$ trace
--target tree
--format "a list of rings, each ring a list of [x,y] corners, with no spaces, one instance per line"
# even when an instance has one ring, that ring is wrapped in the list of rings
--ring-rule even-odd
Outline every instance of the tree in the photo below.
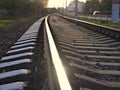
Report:
[[[10,16],[18,16],[16,17],[23,16],[27,16],[30,15],[28,16],[35,15],[36,15],[43,12],[40,11],[44,11],[45,6],[46,7],[48,0],[0,0],[0,9],[4,9],[7,10],[7,11]]]
[[[84,11],[89,12],[93,13],[91,12],[96,11],[106,12],[111,11],[112,7],[112,0],[87,0],[86,5],[85,3]]]
[[[89,12],[93,13],[91,12],[96,11],[100,9],[100,5],[99,0],[90,0],[86,2],[84,9],[84,11]]]
[[[100,10],[103,11],[111,11],[112,7],[112,0],[101,0],[100,3],[100,8],[101,6]]]

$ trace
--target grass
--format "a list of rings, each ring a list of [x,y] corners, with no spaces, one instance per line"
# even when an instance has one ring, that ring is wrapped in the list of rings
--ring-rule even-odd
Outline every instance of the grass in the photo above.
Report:
[[[30,17],[26,18],[22,17],[24,18],[20,17],[22,18],[17,18],[14,20],[0,20],[0,28],[7,28],[11,26],[16,22],[23,22],[28,21],[32,18],[38,18],[36,17]]]
[[[103,24],[103,25],[114,28],[120,29],[120,22],[117,24]]]
[[[87,21],[93,23],[101,25],[106,26],[113,28],[120,29],[120,22],[116,24],[114,24],[110,21],[107,21],[103,20],[105,21],[101,20],[92,19],[84,18],[78,18],[81,20]]]
[[[0,23],[4,23],[13,22],[15,20],[0,20]]]
[[[4,28],[8,26],[7,25],[2,23],[0,23],[0,28]]]
[[[12,25],[15,20],[0,20],[0,28],[5,28],[10,26],[11,25]]]

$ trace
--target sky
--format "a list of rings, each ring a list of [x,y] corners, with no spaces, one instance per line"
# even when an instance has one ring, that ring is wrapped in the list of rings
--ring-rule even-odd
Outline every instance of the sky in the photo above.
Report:
[[[65,7],[66,5],[66,0],[49,0],[48,3],[48,7],[54,7],[56,8],[61,7]],[[70,2],[74,0],[67,0],[67,4],[68,6]],[[78,0],[81,1],[85,2],[87,0]]]

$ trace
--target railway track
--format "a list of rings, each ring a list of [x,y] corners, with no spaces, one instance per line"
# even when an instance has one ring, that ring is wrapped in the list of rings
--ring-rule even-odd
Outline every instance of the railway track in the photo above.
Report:
[[[46,74],[45,68],[46,64],[44,59],[43,58],[43,24],[44,18],[41,18],[32,25],[17,41],[13,44],[8,52],[1,58],[0,63],[0,90],[38,90],[38,88],[42,88],[42,84],[41,83],[46,76],[45,74]],[[40,74],[41,72],[42,74],[42,75]]]
[[[24,90],[80,90],[119,90],[120,88],[120,43],[119,39],[116,39],[111,36],[85,28],[81,27],[81,26],[67,20],[65,18],[58,15],[50,15],[39,20],[28,29],[29,30],[24,33],[24,35],[19,38],[16,43],[15,43],[1,60],[0,63],[0,90],[9,90],[13,89]]]
[[[73,90],[119,90],[120,88],[120,66],[119,62],[120,56],[120,50],[119,52],[120,46],[120,42],[115,39],[112,38],[100,33],[98,33],[94,31],[86,29],[73,23],[67,21],[58,16],[51,16],[49,20],[53,35],[61,57],[62,59],[62,61],[66,69],[69,80]]]

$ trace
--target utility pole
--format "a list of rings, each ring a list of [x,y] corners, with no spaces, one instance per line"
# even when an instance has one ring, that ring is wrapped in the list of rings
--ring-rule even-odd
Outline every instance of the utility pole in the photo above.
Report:
[[[78,18],[78,0],[75,0],[75,18]]]
[[[66,1],[66,16],[67,14],[67,0]]]
[[[112,23],[118,23],[119,21],[119,14],[120,10],[119,12],[120,4],[120,0],[112,0]]]

